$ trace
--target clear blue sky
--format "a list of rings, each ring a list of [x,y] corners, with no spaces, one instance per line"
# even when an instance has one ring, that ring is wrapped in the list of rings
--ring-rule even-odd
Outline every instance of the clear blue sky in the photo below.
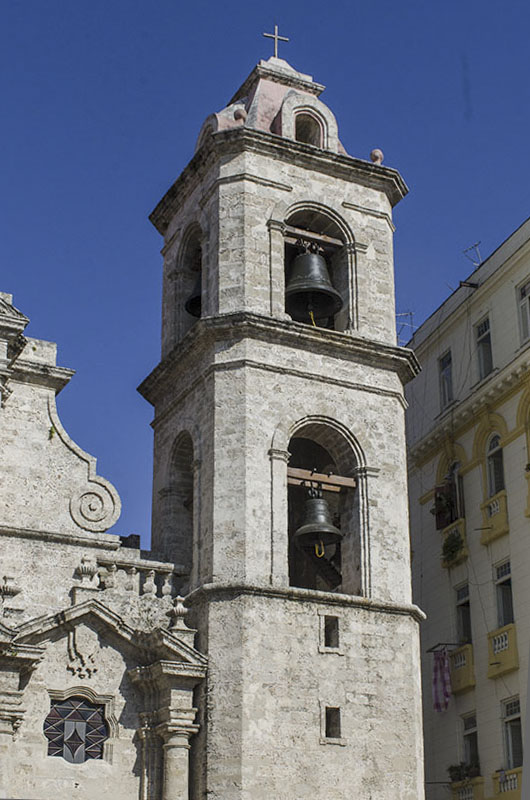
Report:
[[[271,56],[272,44],[260,35],[278,22],[282,33],[292,38],[279,54],[328,87],[322,98],[337,115],[341,138],[349,154],[366,159],[374,146],[383,148],[386,165],[398,168],[412,191],[397,208],[395,248],[398,311],[412,310],[418,325],[473,268],[461,251],[479,239],[484,258],[529,215],[530,47],[530,6],[521,0],[398,2],[390,0],[325,3],[312,0],[261,3],[155,0],[0,0],[1,166],[4,187],[1,211],[1,290],[13,292],[16,305],[32,319],[27,334],[59,342],[59,364],[77,369],[77,374],[58,399],[60,417],[71,436],[98,459],[99,472],[114,482],[125,506],[115,532],[148,534],[150,525],[152,410],[134,389],[159,360],[161,272],[160,238],[146,217],[192,155],[197,134],[206,115],[223,107],[260,58]]]

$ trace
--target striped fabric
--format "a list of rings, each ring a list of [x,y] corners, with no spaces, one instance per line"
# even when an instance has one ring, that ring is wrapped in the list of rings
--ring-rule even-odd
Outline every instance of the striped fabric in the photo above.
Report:
[[[432,688],[433,692],[433,706],[436,712],[441,712],[447,710],[451,693],[450,670],[448,653],[446,649],[434,651],[433,676]]]

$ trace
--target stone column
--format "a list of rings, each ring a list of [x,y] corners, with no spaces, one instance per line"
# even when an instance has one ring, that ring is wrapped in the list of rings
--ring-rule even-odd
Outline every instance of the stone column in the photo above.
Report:
[[[189,752],[190,746],[189,741],[190,735],[197,730],[199,726],[192,726],[193,730],[182,728],[162,726],[160,733],[164,739],[163,750],[163,776],[161,800],[189,800]]]
[[[269,452],[271,464],[271,544],[270,567],[270,585],[285,587],[289,585],[288,553],[288,530],[287,465],[290,455],[289,451],[272,448]]]
[[[285,309],[285,247],[284,234],[285,226],[283,222],[275,220],[269,220],[267,224],[269,229],[269,254],[270,260],[269,265],[270,299],[270,313],[273,317],[290,320],[290,316],[286,314]]]

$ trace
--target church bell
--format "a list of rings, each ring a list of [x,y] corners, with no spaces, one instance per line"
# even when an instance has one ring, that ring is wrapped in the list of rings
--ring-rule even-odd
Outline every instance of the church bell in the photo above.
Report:
[[[198,318],[201,316],[201,300],[202,278],[200,271],[199,273],[191,293],[185,303],[185,310],[191,315]]]
[[[306,252],[300,254],[294,259],[286,289],[286,310],[294,320],[304,322],[314,319],[318,320],[328,318],[341,310],[343,303],[341,295],[332,285],[325,259],[321,254],[314,252]]]
[[[336,544],[342,540],[343,535],[339,529],[333,525],[331,514],[327,501],[323,498],[321,488],[312,488],[308,489],[308,493],[305,503],[305,514],[303,523],[294,534],[294,540],[297,546],[302,549],[316,549],[322,551],[326,545]]]

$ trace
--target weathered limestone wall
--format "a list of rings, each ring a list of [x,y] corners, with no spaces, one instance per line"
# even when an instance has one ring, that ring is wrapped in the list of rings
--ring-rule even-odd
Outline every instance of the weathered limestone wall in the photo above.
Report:
[[[210,666],[202,722],[205,730],[194,743],[197,797],[255,800],[273,797],[278,800],[311,800],[323,796],[346,800],[352,797],[415,800],[422,796],[421,719],[417,622],[406,615],[349,604],[347,598],[294,589],[274,595],[244,593],[237,597],[211,588],[209,604],[199,590],[192,609],[201,630],[208,630],[208,639],[201,635],[199,647],[207,649]],[[339,648],[325,650],[322,637],[323,615],[339,616]],[[341,735],[339,740],[325,739],[325,706],[341,708]]]

